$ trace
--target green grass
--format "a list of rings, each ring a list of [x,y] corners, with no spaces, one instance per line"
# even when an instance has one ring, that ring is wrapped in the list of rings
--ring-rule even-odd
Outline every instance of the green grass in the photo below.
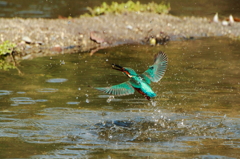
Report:
[[[90,13],[90,16],[95,16],[102,15],[110,13],[119,14],[117,13],[132,12],[149,12],[161,14],[165,14],[169,12],[170,8],[170,4],[166,4],[164,3],[158,4],[154,2],[151,2],[147,4],[141,4],[139,1],[135,2],[134,2],[130,0],[129,2],[123,3],[112,2],[110,5],[105,2],[102,3],[101,6],[92,8],[89,7],[87,8]]]
[[[16,45],[8,41],[4,41],[1,45],[0,43],[0,69],[5,70],[7,70],[16,68],[15,66],[15,61],[13,57],[13,54],[12,54]],[[10,54],[10,55],[12,58],[14,62],[14,63],[8,62],[6,61],[5,56],[5,55],[9,54]]]
[[[6,71],[10,69],[14,69],[17,67],[13,64],[15,63],[8,62],[4,59],[0,58],[0,70],[2,70]]]
[[[14,48],[16,47],[16,45],[8,41],[4,41],[1,45],[0,43],[0,57],[2,55],[6,55],[7,53],[11,54],[12,53]]]

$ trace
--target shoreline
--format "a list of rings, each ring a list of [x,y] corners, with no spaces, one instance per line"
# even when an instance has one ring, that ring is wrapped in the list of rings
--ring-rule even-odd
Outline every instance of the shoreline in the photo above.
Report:
[[[216,23],[211,20],[206,18],[188,17],[181,18],[167,14],[145,13],[132,13],[116,14],[110,14],[93,17],[86,17],[67,19],[33,19],[11,18],[13,19],[0,18],[0,44],[6,40],[17,45],[16,50],[18,51],[14,55],[16,60],[25,59],[30,59],[35,57],[68,53],[85,52],[91,50],[92,54],[100,49],[125,44],[149,44],[153,38],[159,43],[162,44],[169,40],[171,41],[178,40],[193,39],[202,37],[223,36],[234,38],[240,38],[240,23],[235,23],[226,26],[221,23]]]

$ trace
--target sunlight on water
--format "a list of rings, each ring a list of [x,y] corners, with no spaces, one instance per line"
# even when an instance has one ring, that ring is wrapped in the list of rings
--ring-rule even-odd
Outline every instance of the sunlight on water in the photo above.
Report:
[[[68,80],[64,78],[52,78],[54,79],[50,79],[46,80],[46,82],[53,83],[59,83],[66,82]]]
[[[10,105],[13,106],[17,106],[21,104],[35,104],[35,101],[32,99],[28,97],[15,97],[11,98],[11,101],[15,102],[14,103]]]
[[[43,88],[36,90],[39,92],[57,92],[58,90],[59,89],[51,88]]]
[[[125,158],[140,157],[158,158],[159,156],[169,158],[202,158],[206,157],[211,158],[215,157],[220,158],[237,158],[239,151],[240,122],[239,113],[239,70],[240,66],[239,59],[239,42],[221,38],[217,39],[208,38],[184,42],[171,42],[166,48],[162,46],[157,47],[141,46],[122,46],[100,51],[91,56],[87,53],[53,56],[52,58],[44,57],[22,62],[20,68],[24,75],[18,75],[17,71],[1,72],[2,85],[0,92],[0,140],[6,145],[17,145],[10,151],[18,152],[18,156],[44,158],[78,158],[108,158],[106,157],[119,158],[122,154]],[[117,84],[127,81],[127,77],[110,68],[112,63],[134,68],[139,73],[144,72],[153,62],[153,57],[160,49],[168,53],[169,63],[166,73],[161,81],[151,85],[158,96],[149,101],[136,92],[132,95],[118,97],[105,94],[94,89],[91,87],[103,87]],[[0,152],[0,157],[7,158],[13,158],[17,156],[6,154],[3,148]],[[40,145],[51,146],[44,150],[39,148]],[[64,65],[58,63],[64,61]],[[231,154],[227,153],[231,149]],[[218,44],[223,42],[225,45]],[[38,65],[43,67],[39,69]]]
[[[81,103],[79,102],[67,102],[67,104],[72,105],[77,105]]]
[[[13,92],[12,91],[4,90],[0,90],[0,96],[5,95],[9,95]]]

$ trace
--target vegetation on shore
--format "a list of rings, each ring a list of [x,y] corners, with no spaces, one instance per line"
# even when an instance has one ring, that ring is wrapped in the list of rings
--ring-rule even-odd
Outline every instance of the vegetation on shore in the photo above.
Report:
[[[4,41],[1,45],[0,43],[0,69],[4,70],[8,70],[11,69],[16,68],[15,63],[16,65],[13,55],[14,47],[15,49],[16,45],[8,41]],[[9,55],[11,56],[14,63],[9,62],[5,61],[7,60],[5,59],[7,54],[11,54]]]
[[[16,45],[8,41],[4,41],[1,45],[0,43],[0,56],[5,55],[8,53],[10,54],[14,51],[13,50],[16,46]]]
[[[105,15],[103,14],[113,13],[115,14],[127,12],[151,12],[161,14],[165,14],[169,12],[170,8],[170,3],[166,4],[162,2],[163,3],[158,4],[154,2],[151,2],[147,4],[141,4],[139,1],[135,2],[134,2],[130,0],[125,3],[121,3],[113,2],[110,5],[105,2],[102,3],[101,6],[96,7],[92,8],[89,7],[87,8],[90,13],[91,14],[86,14],[84,15],[92,16]]]

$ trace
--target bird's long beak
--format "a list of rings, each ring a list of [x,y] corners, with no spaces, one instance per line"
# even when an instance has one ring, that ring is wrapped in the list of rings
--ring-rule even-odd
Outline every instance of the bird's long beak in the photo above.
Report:
[[[115,64],[112,64],[112,68],[119,71],[124,71],[123,67]]]

